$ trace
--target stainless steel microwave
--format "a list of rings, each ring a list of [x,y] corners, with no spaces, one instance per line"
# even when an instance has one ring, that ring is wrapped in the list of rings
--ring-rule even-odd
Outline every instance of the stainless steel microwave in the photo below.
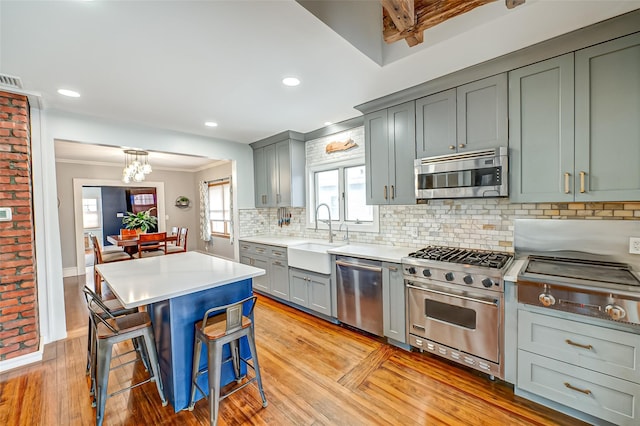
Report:
[[[482,150],[424,158],[415,160],[415,193],[417,201],[432,199],[465,198],[508,197],[508,147],[499,147],[494,149]]]

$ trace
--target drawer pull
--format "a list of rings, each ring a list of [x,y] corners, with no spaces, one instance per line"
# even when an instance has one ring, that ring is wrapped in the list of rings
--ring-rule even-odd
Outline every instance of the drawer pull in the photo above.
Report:
[[[591,395],[592,393],[590,390],[586,389],[582,389],[572,386],[570,383],[566,382],[564,384],[567,388],[575,391],[580,392],[586,395]]]
[[[593,349],[593,346],[589,344],[590,345],[585,345],[577,343],[574,342],[569,339],[566,339],[565,342],[570,345],[578,347],[589,350]]]

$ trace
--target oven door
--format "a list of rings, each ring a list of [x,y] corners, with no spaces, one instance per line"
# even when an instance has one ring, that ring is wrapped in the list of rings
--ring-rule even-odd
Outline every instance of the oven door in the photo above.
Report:
[[[408,289],[409,333],[485,359],[496,363],[500,362],[499,332],[500,326],[500,295],[493,297],[483,296],[465,291],[458,294],[442,287],[421,284],[417,287],[412,281],[405,281]]]

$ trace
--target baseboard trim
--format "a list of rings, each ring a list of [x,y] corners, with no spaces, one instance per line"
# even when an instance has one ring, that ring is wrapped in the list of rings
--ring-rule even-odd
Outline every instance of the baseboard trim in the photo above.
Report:
[[[42,337],[41,339],[38,351],[34,352],[15,358],[7,360],[0,361],[0,373],[6,372],[6,371],[25,366],[34,363],[42,361],[43,355],[44,345]]]

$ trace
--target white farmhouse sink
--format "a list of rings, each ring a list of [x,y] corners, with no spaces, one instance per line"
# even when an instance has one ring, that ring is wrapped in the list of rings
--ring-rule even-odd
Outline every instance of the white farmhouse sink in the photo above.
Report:
[[[336,247],[336,245],[315,243],[305,243],[288,247],[288,266],[324,274],[330,274],[332,269],[331,260],[331,255],[326,251]]]

